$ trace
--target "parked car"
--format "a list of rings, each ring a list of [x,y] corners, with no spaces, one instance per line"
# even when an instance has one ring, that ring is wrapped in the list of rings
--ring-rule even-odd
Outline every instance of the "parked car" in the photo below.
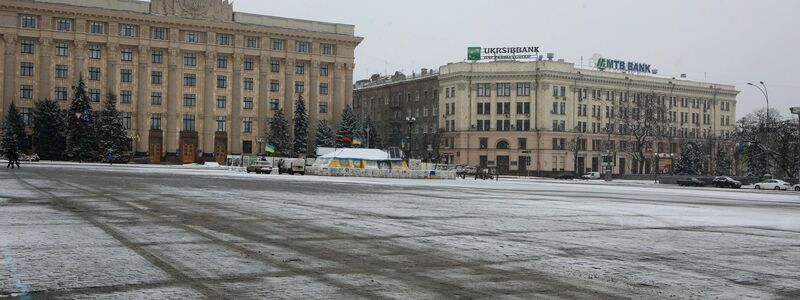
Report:
[[[288,159],[282,159],[278,161],[278,174],[283,174],[285,173],[291,175],[297,174],[304,175],[306,166],[306,160],[302,158],[292,158]]]
[[[677,184],[680,186],[687,186],[702,187],[706,186],[704,182],[694,177],[693,177],[685,179],[679,180],[678,179]]]
[[[272,172],[273,168],[272,164],[270,161],[266,160],[257,160],[249,165],[246,169],[247,173],[255,172],[257,174],[269,174]]]
[[[578,177],[574,172],[562,172],[553,178],[555,179],[559,179],[570,180],[574,179]]]
[[[591,180],[596,180],[601,178],[600,173],[598,172],[588,172],[582,176],[581,177],[582,179]]]
[[[715,177],[712,181],[712,185],[716,187],[723,188],[737,188],[735,189],[741,188],[742,184],[741,182],[725,176],[721,176],[719,177]]]
[[[800,184],[796,184],[795,186],[794,184],[793,190],[796,191],[800,192]]]
[[[755,184],[755,189],[759,189],[780,190],[788,190],[791,186],[790,184],[784,181],[775,179],[770,179]]]

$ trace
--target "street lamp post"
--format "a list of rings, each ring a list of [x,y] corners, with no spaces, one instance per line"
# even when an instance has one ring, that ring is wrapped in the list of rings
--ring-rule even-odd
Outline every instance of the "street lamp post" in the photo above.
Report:
[[[256,140],[258,144],[258,153],[260,154],[263,148],[262,147],[263,141],[264,143],[264,138],[262,137],[258,137]]]
[[[790,110],[792,114],[796,114],[798,117],[798,135],[800,135],[800,106],[796,107],[791,107]],[[800,161],[798,161],[798,174],[798,179],[800,179]]]
[[[408,126],[408,134],[407,138],[408,142],[408,157],[410,160],[413,156],[412,155],[413,151],[412,144],[411,138],[412,140],[412,129],[415,122],[417,121],[415,117],[410,116],[406,118],[406,119]]]
[[[366,133],[366,148],[371,148],[370,141],[370,134],[371,126],[367,126],[365,129]]]
[[[769,101],[767,88],[764,82],[762,81],[759,82],[761,86],[748,82],[747,84],[756,88],[762,93],[765,98],[767,107],[766,114],[766,120],[765,122],[767,127],[769,127],[770,117]]]

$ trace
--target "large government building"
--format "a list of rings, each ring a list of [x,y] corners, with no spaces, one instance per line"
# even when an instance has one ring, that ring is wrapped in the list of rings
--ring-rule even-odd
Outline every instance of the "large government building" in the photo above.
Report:
[[[603,161],[611,161],[613,174],[651,173],[656,171],[655,158],[676,156],[687,141],[700,141],[714,148],[734,131],[737,89],[733,86],[694,81],[683,78],[673,78],[642,72],[625,72],[575,67],[573,63],[552,60],[465,62],[447,64],[429,76],[404,78],[395,76],[382,80],[376,77],[357,86],[354,95],[354,106],[364,108],[366,115],[384,115],[382,135],[400,137],[435,133],[439,138],[439,154],[443,162],[466,165],[496,167],[502,173],[549,175],[563,171],[587,172],[591,171],[604,172]],[[629,131],[636,130],[635,118],[622,118],[652,108],[660,121],[660,139],[649,138],[644,149],[644,158],[631,152],[635,137]],[[432,128],[428,125],[404,131],[403,120],[407,116],[435,119],[438,126]]]
[[[232,3],[227,0],[153,0],[149,2],[130,0],[2,0],[0,4],[0,49],[5,55],[0,64],[1,114],[13,102],[20,107],[24,120],[30,124],[32,108],[38,99],[56,99],[67,109],[72,93],[71,89],[81,76],[86,82],[96,110],[109,92],[118,95],[119,107],[137,153],[149,155],[151,161],[195,162],[201,160],[223,161],[228,154],[255,154],[260,149],[267,122],[279,108],[291,115],[296,100],[301,97],[307,102],[310,125],[324,119],[336,123],[343,108],[352,98],[354,51],[362,39],[354,35],[354,26],[259,15],[233,11]]]

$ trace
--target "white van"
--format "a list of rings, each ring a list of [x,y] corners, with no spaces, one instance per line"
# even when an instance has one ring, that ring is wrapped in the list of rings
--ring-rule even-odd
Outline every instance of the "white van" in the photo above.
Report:
[[[581,176],[582,179],[591,180],[596,180],[601,178],[600,173],[598,172],[588,172]]]

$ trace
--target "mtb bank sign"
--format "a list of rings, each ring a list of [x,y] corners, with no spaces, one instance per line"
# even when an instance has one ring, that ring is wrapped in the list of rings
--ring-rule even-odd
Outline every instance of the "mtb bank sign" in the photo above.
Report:
[[[539,52],[539,47],[532,47],[497,47],[493,48],[471,47],[468,48],[468,60],[474,61],[483,60],[507,60],[530,59],[536,59]]]
[[[604,70],[609,69],[613,70],[630,72],[639,73],[652,73],[651,69],[651,65],[642,63],[634,62],[628,62],[621,60],[615,60],[603,58],[598,58],[596,64],[596,68],[599,70]]]

